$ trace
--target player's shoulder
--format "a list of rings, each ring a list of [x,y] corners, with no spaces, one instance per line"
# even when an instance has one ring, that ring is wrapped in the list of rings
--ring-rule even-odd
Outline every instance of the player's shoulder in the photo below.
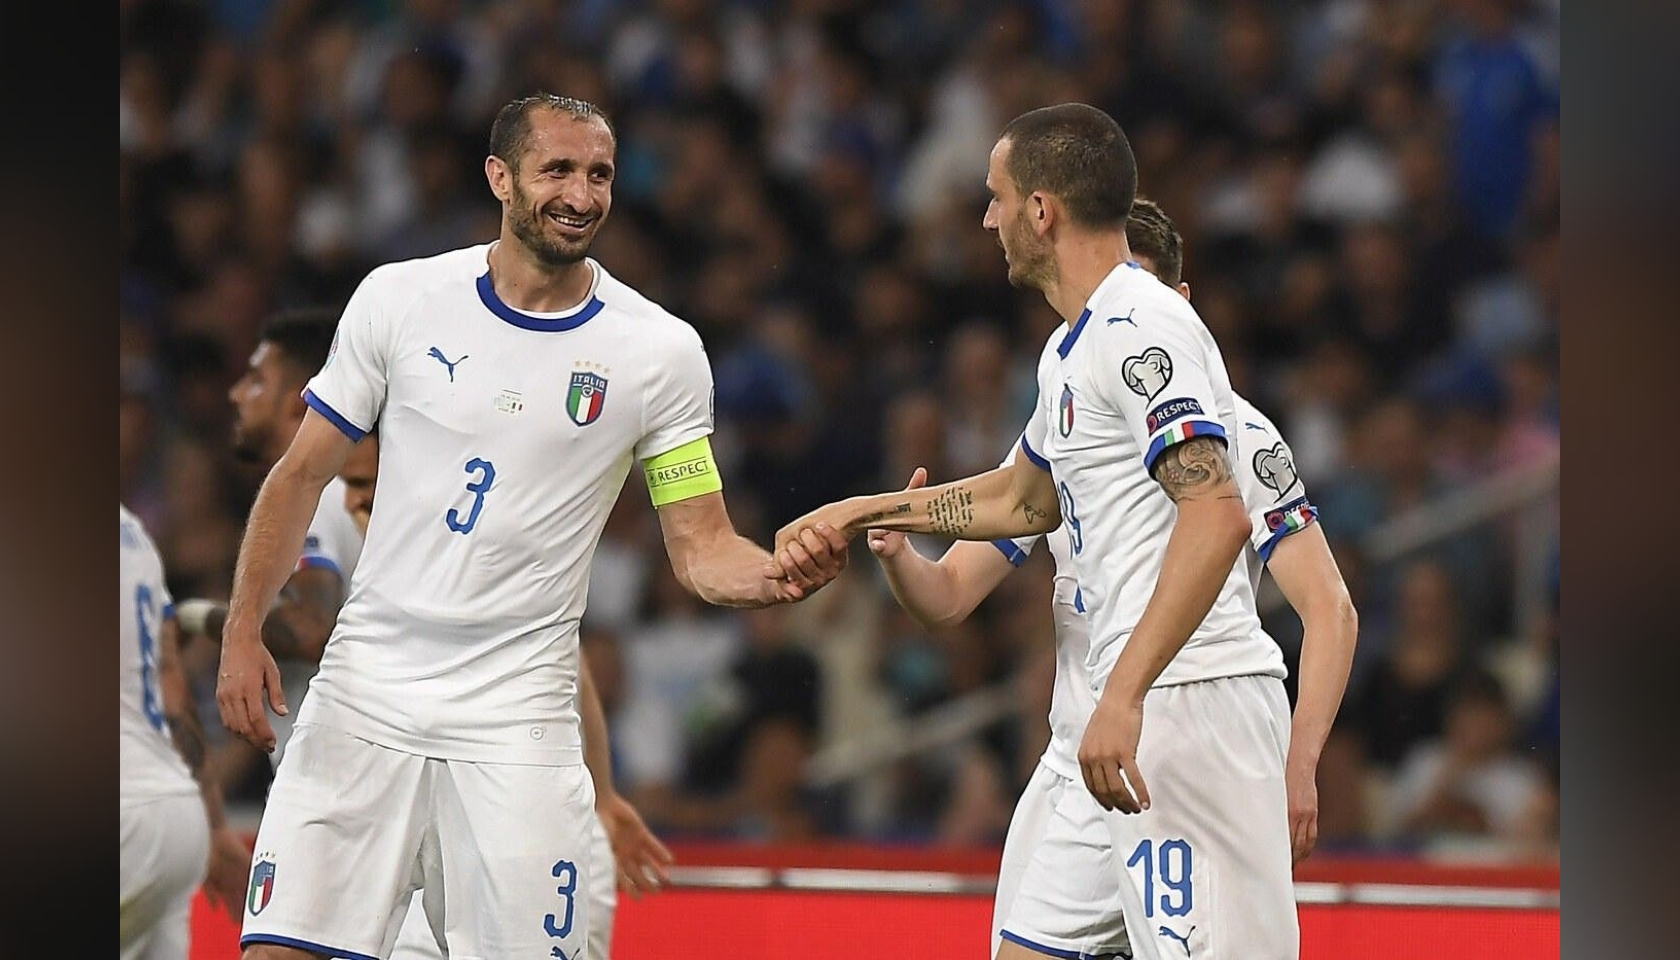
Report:
[[[142,551],[156,556],[158,552],[148,530],[136,514],[119,501],[119,543],[125,549]]]
[[[1248,398],[1233,390],[1235,417],[1244,436],[1263,437],[1273,442],[1283,441],[1282,434],[1272,419],[1251,402]]]
[[[613,311],[629,326],[639,347],[680,351],[691,350],[704,351],[704,346],[699,333],[693,326],[638,290],[614,276],[599,262],[594,262],[599,278],[596,295],[605,309]]]
[[[1160,334],[1168,331],[1193,336],[1203,325],[1190,303],[1176,290],[1168,286],[1132,261],[1120,265],[1095,291],[1090,302],[1089,325],[1093,326],[1098,337]]]
[[[487,262],[488,244],[479,244],[424,257],[388,262],[375,267],[365,276],[361,292],[378,298],[385,305],[399,305],[413,301],[442,285],[474,281],[488,270]]]

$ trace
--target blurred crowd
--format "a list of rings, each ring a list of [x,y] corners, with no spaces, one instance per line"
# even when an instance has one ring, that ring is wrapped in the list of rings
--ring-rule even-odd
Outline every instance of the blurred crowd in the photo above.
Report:
[[[981,226],[987,152],[1009,118],[1047,102],[1089,101],[1119,119],[1139,157],[1141,189],[1178,221],[1195,305],[1222,345],[1235,385],[1283,428],[1354,595],[1363,622],[1354,679],[1321,770],[1322,846],[1496,856],[1554,855],[1559,818],[1556,535],[1538,543],[1551,574],[1537,615],[1514,604],[1513,577],[1534,566],[1536,540],[1502,517],[1380,561],[1370,553],[1394,517],[1433,517],[1455,493],[1558,454],[1559,42],[1558,0],[788,0],[124,0],[120,5],[121,495],[157,535],[176,596],[224,597],[258,475],[230,455],[230,389],[264,318],[284,306],[341,305],[370,266],[493,239],[500,212],[481,174],[491,116],[505,99],[542,89],[602,104],[619,132],[614,209],[593,253],[609,270],[698,328],[715,367],[719,457],[736,526],[762,543],[784,522],[832,498],[899,487],[920,464],[936,482],[992,467],[1011,447],[1033,401],[1033,360],[1057,320],[1039,295],[1010,289],[996,241]],[[930,633],[896,608],[861,540],[842,579],[800,606],[738,613],[708,607],[684,593],[668,570],[645,489],[630,481],[596,555],[583,643],[609,708],[619,783],[667,835],[786,840],[826,837],[963,845],[1000,842],[1015,796],[1044,744],[1053,662],[1048,557],[1036,556],[960,627]],[[1002,683],[1021,710],[952,745],[825,778],[812,761],[827,751],[889,747],[930,712]],[[1267,625],[1293,662],[1301,631],[1291,612],[1268,604]],[[266,764],[229,788],[260,803]],[[193,660],[212,687],[214,650]]]

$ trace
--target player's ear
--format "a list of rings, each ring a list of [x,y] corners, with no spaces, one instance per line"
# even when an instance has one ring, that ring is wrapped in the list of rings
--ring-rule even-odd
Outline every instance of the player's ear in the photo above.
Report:
[[[485,161],[485,172],[488,184],[494,196],[501,202],[506,202],[511,195],[511,188],[512,172],[506,163],[499,157],[490,154]]]
[[[1046,233],[1055,220],[1055,208],[1050,198],[1042,192],[1036,191],[1029,198],[1032,208],[1032,222],[1037,233],[1041,235]]]
[[[1191,301],[1191,290],[1189,284],[1186,282],[1180,282],[1178,285],[1177,290],[1186,301]]]

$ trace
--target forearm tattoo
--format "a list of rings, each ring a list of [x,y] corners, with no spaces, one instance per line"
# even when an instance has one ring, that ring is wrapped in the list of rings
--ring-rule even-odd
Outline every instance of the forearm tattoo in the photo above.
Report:
[[[1155,462],[1152,472],[1170,499],[1176,502],[1189,496],[1207,492],[1211,488],[1230,480],[1232,475],[1223,442],[1211,437],[1197,437],[1168,448]]]
[[[955,536],[966,530],[974,520],[973,496],[971,491],[963,487],[955,487],[935,496],[928,504],[931,532],[944,535]]]
[[[858,518],[854,523],[860,527],[866,527],[875,524],[882,520],[897,516],[902,516],[910,513],[911,509],[909,502],[904,502],[895,505],[885,510],[878,511]]]
[[[1036,524],[1042,519],[1047,519],[1050,515],[1049,511],[1036,507],[1031,502],[1022,501],[1020,505],[1025,519],[1029,524]]]
[[[202,727],[194,711],[188,710],[169,716],[170,732],[175,746],[187,764],[192,775],[197,778],[201,775],[207,754],[206,738]]]

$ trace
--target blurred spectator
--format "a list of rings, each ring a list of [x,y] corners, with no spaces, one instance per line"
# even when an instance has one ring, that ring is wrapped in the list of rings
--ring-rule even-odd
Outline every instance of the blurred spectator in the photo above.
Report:
[[[1425,841],[1441,846],[1474,838],[1510,847],[1547,841],[1557,812],[1542,767],[1513,751],[1514,722],[1505,693],[1496,678],[1484,671],[1472,671],[1456,682],[1446,703],[1445,728],[1441,736],[1419,743],[1409,750],[1397,774],[1390,796],[1393,826],[1400,836],[1413,842]]]
[[[1410,567],[1401,582],[1394,637],[1374,638],[1382,645],[1375,650],[1383,656],[1361,683],[1352,688],[1338,724],[1361,735],[1366,757],[1381,767],[1394,768],[1417,743],[1441,733],[1447,692],[1466,662],[1454,588],[1448,571],[1437,563],[1419,562]],[[1373,645],[1361,643],[1360,660]]]

